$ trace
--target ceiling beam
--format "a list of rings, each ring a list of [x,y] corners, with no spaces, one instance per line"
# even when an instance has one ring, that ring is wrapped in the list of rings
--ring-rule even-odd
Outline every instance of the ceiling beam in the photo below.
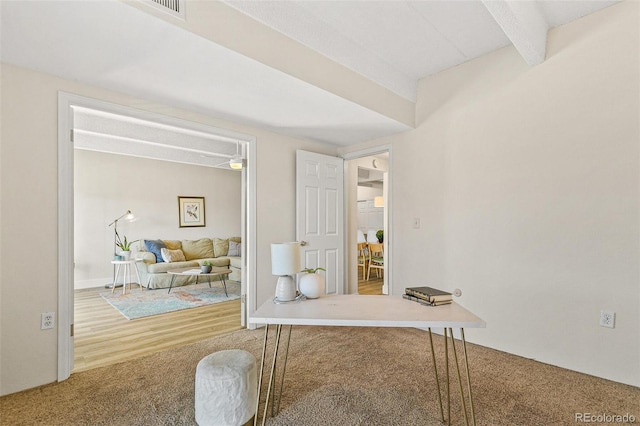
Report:
[[[127,4],[200,36],[217,44],[335,95],[410,127],[415,127],[415,102],[407,99],[339,63],[269,27],[221,1],[184,0],[189,18],[186,22],[154,8],[150,8],[143,2],[127,0]]]
[[[534,66],[544,62],[546,54],[546,45],[547,33],[549,26],[536,1],[487,0],[481,0],[484,5],[502,29],[529,66]]]

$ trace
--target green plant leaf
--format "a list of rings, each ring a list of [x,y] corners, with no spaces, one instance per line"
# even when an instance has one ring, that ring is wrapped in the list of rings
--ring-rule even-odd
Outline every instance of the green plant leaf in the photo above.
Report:
[[[117,240],[116,245],[123,251],[131,251],[131,245],[139,240],[128,241],[126,236],[121,240],[117,234],[116,233],[116,238]]]
[[[312,268],[307,268],[300,271],[302,274],[302,272],[309,273],[317,273],[317,271],[322,270],[322,271],[326,271],[327,270],[321,267],[319,267],[314,269]]]

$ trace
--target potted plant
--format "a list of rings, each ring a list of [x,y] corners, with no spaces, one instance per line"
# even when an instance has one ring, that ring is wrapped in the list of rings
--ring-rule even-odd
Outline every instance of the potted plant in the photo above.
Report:
[[[376,238],[377,238],[379,243],[383,243],[384,230],[378,230],[376,233]]]
[[[212,265],[210,261],[206,260],[202,263],[201,267],[201,271],[204,273],[210,273],[212,269]]]
[[[119,236],[120,235],[116,235],[117,239],[116,244],[121,250],[120,254],[123,258],[125,260],[129,260],[130,258],[131,249],[131,245],[139,240],[128,241],[126,236],[121,240]]]
[[[317,273],[319,270],[326,271],[324,268],[319,267],[315,269],[311,268],[304,269],[300,272],[306,275],[301,276],[299,282],[299,289],[302,294],[308,298],[311,299],[317,298],[325,294],[325,288],[324,277]]]

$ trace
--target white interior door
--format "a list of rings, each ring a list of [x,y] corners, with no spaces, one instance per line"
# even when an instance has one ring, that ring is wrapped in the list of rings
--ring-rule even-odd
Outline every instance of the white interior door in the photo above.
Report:
[[[327,294],[344,294],[344,260],[343,181],[344,172],[343,159],[315,153],[297,150],[296,192],[296,217],[297,241],[303,242],[301,256],[301,260],[303,268],[314,268],[321,267],[325,269],[324,275]]]

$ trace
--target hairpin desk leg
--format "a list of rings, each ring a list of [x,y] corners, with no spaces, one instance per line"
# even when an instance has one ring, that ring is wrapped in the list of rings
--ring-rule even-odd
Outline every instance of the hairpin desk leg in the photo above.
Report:
[[[258,386],[256,406],[256,411],[254,417],[254,423],[253,421],[254,426],[258,426],[257,425],[259,414],[259,408],[261,392],[262,384],[262,379],[264,370],[267,342],[269,325],[267,323],[265,326],[264,340],[263,345],[262,355],[259,374],[258,379]]]
[[[267,415],[268,407],[271,395],[272,388],[274,383],[275,364],[276,364],[277,355],[281,333],[282,325],[278,323],[276,330],[276,338],[274,347],[272,364],[268,384],[262,421],[262,425],[265,425]]]
[[[444,423],[444,415],[441,394],[440,390],[440,386],[437,369],[435,353],[433,343],[432,332],[431,328],[428,328],[430,345],[433,363],[436,382],[436,387],[441,418]]]
[[[448,414],[447,417],[447,424],[450,425],[451,423],[451,413],[450,390],[449,366],[448,345],[447,334],[447,330],[448,329],[444,328],[444,335],[445,357],[445,363],[446,381],[447,403]]]
[[[279,394],[277,400],[277,405],[275,411],[271,410],[273,415],[279,413],[280,407],[281,398],[282,394],[287,361],[290,344],[292,329],[292,324],[289,327],[289,332],[286,345],[281,376],[279,387]]]
[[[458,360],[456,348],[454,339],[453,330],[449,328],[452,347],[458,380],[462,407],[465,423],[468,426],[469,424],[467,416],[466,404],[463,389]]]
[[[463,347],[463,353],[464,357],[467,380],[469,398],[470,408],[472,420],[472,426],[476,426],[475,414],[474,409],[473,402],[471,385],[470,380],[470,376],[468,362],[468,358],[466,348],[466,342],[463,328],[461,328],[461,335]]]

